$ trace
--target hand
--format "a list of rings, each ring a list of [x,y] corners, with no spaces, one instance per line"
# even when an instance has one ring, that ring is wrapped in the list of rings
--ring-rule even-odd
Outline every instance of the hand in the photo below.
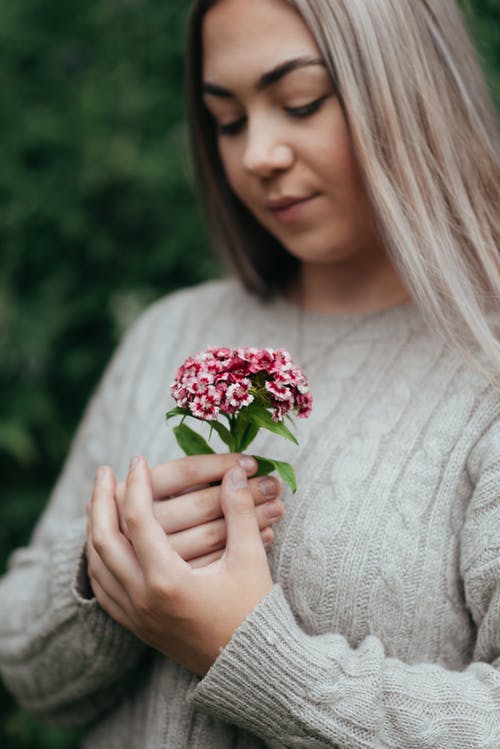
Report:
[[[230,453],[187,457],[161,464],[151,470],[152,488],[155,501],[153,510],[156,518],[169,538],[172,548],[194,568],[205,566],[222,557],[226,542],[226,525],[221,508],[221,487],[209,485],[214,482],[220,482],[225,471],[241,459],[242,455]],[[268,476],[249,480],[249,486],[256,509],[256,514],[263,545],[268,547],[274,539],[273,524],[280,520],[284,512],[284,505],[280,499],[281,485],[277,478]],[[127,536],[127,531],[123,518],[125,482],[121,482],[117,485],[115,494],[120,518],[120,526]],[[258,469],[255,461],[250,458],[250,465],[246,470],[249,476]]]
[[[101,467],[89,507],[87,551],[91,584],[99,604],[112,617],[146,643],[200,675],[205,674],[237,628],[254,608],[270,591],[273,585],[264,548],[261,542],[254,504],[245,473],[238,465],[224,472],[221,488],[221,504],[227,526],[227,544],[222,557],[206,567],[193,569],[172,547],[154,513],[154,502],[150,472],[144,459],[136,458],[132,463],[126,485],[124,512],[129,538],[121,532],[115,500],[115,480],[111,469]]]

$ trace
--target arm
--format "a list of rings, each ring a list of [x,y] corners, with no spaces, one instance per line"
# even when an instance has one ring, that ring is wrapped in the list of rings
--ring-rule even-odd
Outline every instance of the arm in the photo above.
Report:
[[[88,722],[118,699],[127,675],[134,670],[146,650],[144,645],[110,618],[89,595],[83,551],[86,527],[86,504],[91,492],[96,466],[104,460],[115,466],[123,459],[123,443],[127,434],[127,416],[140,373],[142,338],[147,337],[148,313],[126,338],[110,365],[96,394],[91,401],[73,444],[69,457],[46,510],[35,531],[30,547],[16,552],[11,558],[8,572],[0,582],[0,672],[7,686],[24,707],[54,722],[71,724]]]
[[[466,600],[477,629],[473,661],[463,672],[453,672],[433,663],[409,664],[385,656],[382,641],[370,635],[354,650],[340,634],[306,635],[298,625],[280,587],[276,585],[236,631],[226,647],[192,694],[193,705],[228,722],[236,724],[259,736],[274,747],[337,747],[343,749],[497,749],[500,745],[500,421],[496,421],[477,443],[469,458],[468,469],[475,486],[463,528],[461,568]]]
[[[170,381],[163,365],[156,360],[159,354],[164,362],[169,362],[168,348],[158,346],[158,340],[165,342],[165,319],[172,325],[172,339],[182,331],[175,318],[185,319],[177,297],[175,306],[170,304],[167,315],[161,306],[157,315],[154,306],[132,330],[116,355],[88,409],[77,435],[68,460],[45,513],[37,527],[30,547],[16,552],[11,559],[9,572],[0,583],[0,671],[7,685],[24,707],[56,723],[86,723],[114,705],[127,689],[127,677],[136,677],[138,665],[151,650],[105,612],[94,597],[88,577],[89,564],[83,552],[86,535],[86,506],[93,487],[96,466],[105,461],[123,474],[126,457],[135,451],[140,440],[140,427],[154,419],[165,382]],[[218,483],[236,455],[215,455],[183,458],[157,466],[152,473],[155,496],[154,513],[162,530],[168,534],[172,546],[193,569],[206,566],[222,556],[226,540],[226,531],[221,509]],[[267,545],[273,540],[272,526],[283,513],[283,505],[275,499],[279,494],[280,484],[271,478],[263,481],[256,478],[249,482],[262,544]],[[157,389],[150,387],[151,372],[155,373]],[[119,488],[112,505],[120,506]],[[144,407],[150,408],[152,416],[144,415]]]

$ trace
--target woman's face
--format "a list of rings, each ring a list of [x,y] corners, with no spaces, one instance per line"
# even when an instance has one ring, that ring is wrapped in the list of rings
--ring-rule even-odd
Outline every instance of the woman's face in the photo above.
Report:
[[[282,0],[220,0],[206,15],[203,28],[203,66],[204,100],[216,123],[219,150],[227,177],[234,191],[261,224],[294,255],[305,263],[331,264],[372,251],[376,241],[372,212],[353,155],[349,134],[339,101],[314,39],[298,14]]]

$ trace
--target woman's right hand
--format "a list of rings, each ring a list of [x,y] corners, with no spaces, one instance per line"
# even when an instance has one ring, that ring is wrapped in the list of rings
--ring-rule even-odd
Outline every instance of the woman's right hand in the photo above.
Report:
[[[179,555],[193,567],[203,567],[220,558],[224,552],[226,541],[226,526],[220,503],[220,485],[211,485],[220,482],[226,470],[243,459],[248,461],[248,465],[244,467],[249,477],[257,470],[256,462],[246,456],[229,453],[191,456],[161,464],[152,469],[152,478],[156,517],[166,533],[172,546]],[[249,478],[249,484],[254,501],[256,515],[264,546],[269,546],[274,539],[274,532],[271,526],[284,515],[284,506],[280,498],[281,484],[276,477]],[[115,495],[120,515],[126,485],[122,482],[117,485]],[[121,529],[127,535],[126,526]]]

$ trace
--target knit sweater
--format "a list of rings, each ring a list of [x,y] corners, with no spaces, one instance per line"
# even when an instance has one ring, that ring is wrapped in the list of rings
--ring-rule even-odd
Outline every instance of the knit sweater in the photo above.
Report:
[[[500,749],[500,395],[454,353],[426,323],[414,304],[370,314],[330,315],[301,311],[283,298],[265,305],[244,291],[236,280],[221,280],[174,293],[149,308],[126,335],[88,407],[55,490],[27,548],[15,551],[0,586],[0,670],[5,682],[23,706],[56,724],[88,724],[85,749],[257,749],[261,747],[337,747],[341,749]],[[299,487],[295,495],[284,490],[285,513],[268,554],[274,588],[242,623],[203,679],[146,646],[111,619],[88,593],[84,557],[85,509],[97,464],[108,463],[123,477],[131,454],[143,453],[152,465],[182,456],[163,415],[172,405],[168,388],[181,361],[209,345],[286,347],[307,375],[315,401],[310,419],[296,422],[299,447],[270,433],[260,433],[250,451],[293,463]]]

